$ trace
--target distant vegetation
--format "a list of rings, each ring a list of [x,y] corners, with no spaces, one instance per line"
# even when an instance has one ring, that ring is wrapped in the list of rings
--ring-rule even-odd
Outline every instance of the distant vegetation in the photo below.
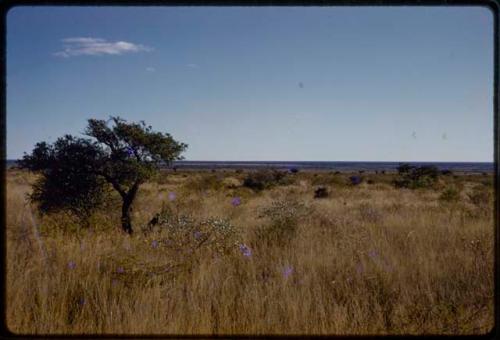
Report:
[[[398,168],[398,173],[399,177],[394,180],[395,186],[401,188],[408,188],[412,189],[432,187],[436,182],[439,176],[440,172],[437,167],[432,165],[426,166],[419,166],[421,167],[412,166],[406,163],[402,163]]]
[[[258,170],[260,171],[250,172],[246,177],[243,182],[243,186],[258,191],[271,188],[272,186],[277,185],[289,184],[290,180],[285,172],[280,171],[276,170]]]

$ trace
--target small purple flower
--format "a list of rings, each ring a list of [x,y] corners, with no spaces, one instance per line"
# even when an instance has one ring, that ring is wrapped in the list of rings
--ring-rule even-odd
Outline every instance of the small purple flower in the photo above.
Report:
[[[234,207],[235,205],[235,207],[240,205],[241,204],[241,200],[240,197],[234,197],[233,199],[232,197],[231,203]]]
[[[151,245],[153,248],[157,248],[159,244],[157,240],[153,240],[151,244]]]
[[[128,156],[132,156],[134,152],[132,148],[131,147],[127,147],[126,150]]]
[[[378,257],[378,255],[377,251],[373,250],[372,250],[368,252],[368,256],[373,259],[374,259]]]
[[[351,176],[350,179],[352,185],[357,185],[361,183],[362,182],[362,178],[359,176]]]
[[[244,244],[240,244],[239,247],[240,251],[242,252],[243,256],[247,257],[251,257],[252,256],[252,252],[250,248]]]
[[[288,266],[286,267],[285,267],[283,271],[283,275],[285,279],[289,277],[293,272],[293,267],[289,266]]]
[[[118,267],[117,270],[118,274],[119,272],[120,274],[125,272],[124,268],[122,267]]]
[[[86,302],[84,298],[81,298],[79,301],[79,305],[81,306],[85,305]]]
[[[170,201],[174,201],[176,198],[176,193],[174,192],[169,192],[168,197],[168,198]]]
[[[73,261],[69,261],[68,264],[68,268],[72,270],[76,268],[76,263]]]
[[[195,231],[194,234],[195,239],[198,240],[201,238],[202,234],[200,231]]]

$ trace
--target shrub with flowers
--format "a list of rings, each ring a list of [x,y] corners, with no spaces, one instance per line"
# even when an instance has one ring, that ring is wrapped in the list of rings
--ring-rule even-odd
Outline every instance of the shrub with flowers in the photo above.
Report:
[[[213,250],[221,254],[225,254],[235,249],[235,244],[238,244],[239,230],[227,220],[223,218],[213,217],[203,220],[198,220],[187,214],[174,214],[170,208],[166,207],[157,215],[157,226],[166,232],[166,238],[163,243],[175,248],[181,252],[193,253],[201,248]]]
[[[263,218],[269,220],[271,224],[266,224],[257,229],[257,238],[262,241],[263,240],[286,241],[291,239],[294,235],[298,226],[299,219],[306,215],[306,208],[303,203],[291,200],[280,200],[271,202],[270,206],[262,208],[259,215],[259,218]]]

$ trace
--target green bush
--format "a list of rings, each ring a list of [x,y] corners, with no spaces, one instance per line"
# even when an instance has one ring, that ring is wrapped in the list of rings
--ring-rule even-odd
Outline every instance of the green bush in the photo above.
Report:
[[[407,188],[411,189],[424,188],[428,188],[434,186],[437,182],[440,173],[436,166],[431,165],[419,166],[421,167],[412,166],[406,163],[402,163],[398,168],[398,175],[393,184],[398,188]]]
[[[445,202],[451,203],[454,202],[458,202],[460,199],[460,193],[458,189],[454,187],[450,187],[448,188],[447,188],[440,194],[439,199],[440,201]]]
[[[285,172],[278,171],[274,170],[262,170],[260,171],[252,172],[247,175],[243,182],[243,186],[251,189],[255,191],[260,191],[271,187],[277,185],[283,185],[290,184],[292,180],[287,177]]]

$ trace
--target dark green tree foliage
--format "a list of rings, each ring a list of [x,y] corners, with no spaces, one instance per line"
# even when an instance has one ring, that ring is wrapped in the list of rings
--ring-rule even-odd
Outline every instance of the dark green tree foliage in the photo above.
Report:
[[[45,213],[54,212],[66,209],[71,211],[78,217],[83,220],[102,203],[105,181],[94,173],[95,161],[100,157],[99,150],[95,144],[87,140],[67,135],[57,140],[53,145],[48,145],[44,142],[37,143],[31,155],[25,155],[20,162],[20,166],[37,172],[41,172],[42,176],[33,184],[33,191],[30,196],[31,200],[39,204],[39,209]]]
[[[420,188],[430,187],[434,185],[438,178],[440,173],[437,167],[432,165],[426,165],[418,167],[403,163],[398,168],[398,177],[394,181],[394,185],[397,187],[401,187],[413,189]]]
[[[31,155],[25,155],[20,166],[43,174],[40,180],[35,186],[35,191],[32,199],[39,203],[42,211],[55,210],[43,207],[52,207],[56,209],[74,209],[78,204],[88,205],[87,214],[101,203],[105,183],[109,183],[122,197],[122,229],[128,233],[133,231],[130,215],[130,210],[140,185],[149,179],[162,163],[169,165],[174,160],[182,159],[180,154],[187,148],[186,144],[175,141],[170,134],[152,131],[152,127],[147,125],[142,121],[138,123],[130,123],[118,117],[111,117],[109,121],[90,119],[85,134],[94,139],[85,139],[68,136],[58,139],[54,145],[48,145],[44,142],[37,144]]]

